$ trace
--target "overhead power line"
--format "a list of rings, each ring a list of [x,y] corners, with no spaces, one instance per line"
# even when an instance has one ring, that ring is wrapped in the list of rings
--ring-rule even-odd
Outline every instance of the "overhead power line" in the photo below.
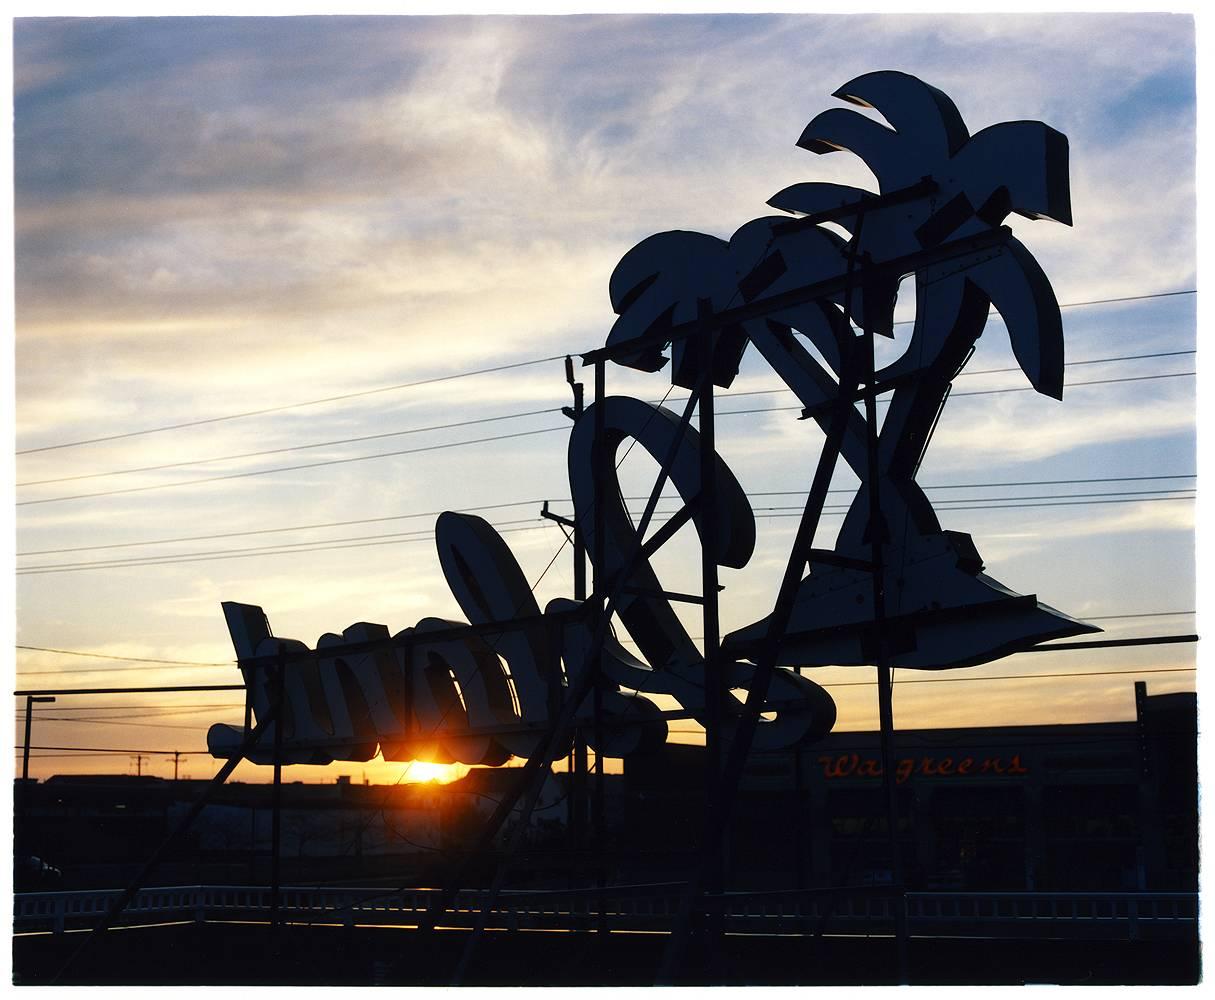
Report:
[[[402,390],[469,377],[500,372],[563,359],[563,355],[532,359],[496,366],[342,394],[236,413],[159,426],[115,434],[19,450],[15,454],[23,455],[98,443],[228,421],[352,399],[393,391]],[[1196,289],[1181,290],[1059,304],[1061,309],[1075,308],[1168,298],[1178,296],[1196,294]],[[915,321],[899,321],[898,325],[905,325]]]
[[[207,706],[198,706],[188,709],[180,709],[172,704],[152,705],[106,705],[91,707],[80,707],[56,706],[55,712],[74,711],[82,711],[93,712],[105,710],[125,710],[136,709],[157,710],[156,714],[184,714],[214,708],[241,708],[243,703],[234,702]],[[1180,616],[1192,616],[1196,614],[1195,610],[1181,611],[1129,613],[1112,615],[1082,615],[1082,620],[1091,622],[1097,621],[1139,619]],[[117,669],[97,671],[17,671],[22,676],[61,673],[84,673],[101,672],[108,673],[139,672],[135,670]],[[633,639],[622,639],[623,644],[636,645]],[[699,641],[702,636],[691,636],[692,641]],[[23,717],[24,711],[19,709],[17,713]]]
[[[935,484],[923,485],[924,489],[932,490],[941,489],[980,488],[992,488],[1004,486],[1034,486],[1136,481],[1183,479],[1195,479],[1197,474],[1181,474],[1179,475],[1162,475],[1086,478],[1055,480],[1022,481],[995,483]]]
[[[1174,673],[1196,672],[1197,667],[1172,667],[1122,670],[1066,671],[1004,675],[908,678],[904,674],[895,682],[896,686],[924,684],[988,683],[992,682],[1099,677],[1138,676]],[[31,746],[29,750],[48,751],[66,751],[97,754],[116,754],[137,753],[177,755],[208,755],[210,750],[195,751],[124,750],[83,747],[43,746]],[[853,681],[817,681],[825,688],[860,687],[872,687],[876,682],[872,679]],[[110,720],[55,720],[48,717],[42,721],[75,721],[106,722]],[[159,728],[190,729],[197,728],[192,726],[164,726]],[[140,725],[133,722],[122,722],[121,725]],[[22,750],[23,746],[15,746],[14,750]],[[150,727],[156,724],[142,724]]]
[[[82,669],[66,667],[55,669],[37,669],[31,670],[18,668],[17,672],[20,677],[49,675],[70,676],[78,676],[96,674],[117,674],[142,670],[146,668],[124,668],[120,667],[106,668],[90,668]],[[230,669],[234,666],[234,662],[221,665]]]
[[[1154,293],[1089,300],[1059,304],[1058,309],[1068,309],[1110,304],[1116,304],[1197,294],[1196,288],[1169,292]],[[892,325],[898,326],[914,324],[915,320],[899,320]],[[991,309],[988,314],[989,317],[1000,315],[997,310]]]
[[[1102,500],[1067,501],[1056,501],[1017,503],[1006,502],[995,504],[989,501],[951,506],[934,505],[934,509],[939,512],[954,511],[987,511],[1032,508],[1041,508],[1065,506],[1089,506],[1111,504],[1164,502],[1183,501],[1191,502],[1195,500],[1194,496],[1177,497],[1148,497]],[[756,517],[778,518],[801,517],[801,513],[767,513]],[[832,513],[841,514],[842,510]]]
[[[1009,680],[1029,680],[1084,677],[1135,676],[1151,674],[1187,672],[1195,672],[1197,667],[1177,667],[1173,668],[1155,668],[1118,670],[1039,673],[1007,675],[973,676],[930,678],[907,678],[904,671],[898,679],[891,681],[896,686],[919,684],[1004,681]],[[873,686],[876,682],[871,680],[859,682],[823,683],[824,687],[841,686]]]
[[[114,704],[110,703],[84,706],[56,705],[53,710],[56,716],[66,713],[88,713],[92,715],[102,712],[121,712],[125,714],[106,717],[107,721],[121,721],[125,719],[157,718],[197,714],[227,709],[234,710],[243,709],[244,701],[231,701],[221,703],[196,704],[190,707],[182,707],[180,703]],[[14,707],[16,716],[23,719],[26,714],[23,705]],[[45,718],[39,712],[35,712],[35,719]]]
[[[109,755],[143,754],[172,755],[180,754],[181,756],[196,755],[209,755],[209,750],[184,751],[180,750],[138,749],[125,749],[81,747],[45,746],[31,746],[29,750],[46,751],[67,751],[84,754]],[[22,750],[24,746],[15,746],[14,750]]]
[[[169,538],[41,550],[32,550],[17,553],[18,557],[107,549],[135,547],[221,539],[349,526],[428,517],[437,517],[446,511],[436,510],[431,511],[292,526]],[[495,504],[460,508],[456,513],[474,513],[523,506],[536,506],[545,502],[545,498],[530,500],[514,501]],[[1165,478],[1186,478],[1182,477],[1160,477]]]
[[[1061,304],[1059,308],[1063,309],[1084,307],[1098,305],[1122,303],[1196,294],[1197,289],[1186,289],[1168,292],[1152,293],[1083,301]]]
[[[1147,612],[1139,613],[1128,613],[1099,616],[1087,615],[1079,616],[1085,621],[1094,621],[1120,619],[1149,618],[1160,617],[1194,615],[1197,611],[1188,611]],[[617,639],[624,645],[637,645],[637,641],[630,638]],[[704,636],[688,636],[693,641],[701,641]]]
[[[77,651],[54,648],[17,644],[15,648],[21,650],[53,653],[61,655],[67,655],[119,661],[158,664],[196,666],[226,666],[236,661],[206,662],[130,657],[93,652]]]
[[[248,452],[139,467],[24,482],[15,484],[19,488],[105,477],[152,472],[227,461],[234,461],[298,451],[350,444],[414,434],[456,429],[468,426],[524,418],[561,412],[561,407],[549,407],[543,409],[486,417],[380,433]]]
[[[273,546],[256,549],[192,553],[181,556],[171,555],[88,562],[42,564],[19,569],[16,575],[30,575],[102,568],[132,568],[182,564],[194,562],[264,556],[287,555],[382,546],[388,544],[429,543],[433,534],[426,530],[422,532],[398,533],[375,536],[362,536],[363,540],[355,542],[333,540],[334,544],[322,543],[295,543],[294,547]],[[1195,496],[1141,496],[1110,499],[1013,502],[1017,498],[985,498],[980,502],[976,500],[938,502],[935,509],[941,512],[956,511],[994,510],[1174,501],[1193,501]],[[758,508],[753,515],[760,519],[777,519],[799,517],[801,508],[793,507]],[[537,524],[529,527],[510,527],[497,529],[503,534],[525,531],[547,530],[548,525]],[[843,516],[848,509],[844,504],[823,509],[825,517]],[[656,519],[655,524],[666,523]]]
[[[114,719],[110,718],[96,718],[75,716],[71,717],[63,717],[44,715],[37,715],[37,720],[40,724],[46,722],[65,722],[73,724],[98,724],[117,725],[125,727],[150,728],[197,731],[203,723],[189,724],[175,724],[134,721],[128,717]]]
[[[1134,382],[1194,376],[1196,372],[1185,372],[1136,376],[1066,383],[1066,388]],[[1024,391],[1035,391],[1032,386],[1019,386],[1007,388],[951,393],[950,398],[996,394]]]
[[[377,517],[209,534],[38,550],[30,550],[16,553],[17,557],[160,545],[315,530],[438,516],[445,511],[435,510]],[[1127,476],[1077,479],[922,485],[925,490],[969,489],[1033,486],[1195,479],[1195,474]],[[462,508],[456,513],[473,513],[524,506],[538,506],[550,498],[541,498]],[[748,496],[804,496],[807,490],[753,491]],[[856,492],[848,488],[827,490],[834,494]],[[627,501],[645,501],[647,497],[626,497]]]
[[[430,528],[416,531],[365,536],[359,536],[354,540],[333,539],[322,542],[304,542],[266,546],[261,548],[159,555],[86,562],[41,564],[19,568],[16,575],[34,575],[92,569],[115,569],[175,565],[203,561],[299,554],[382,546],[388,544],[429,543],[434,535]],[[1194,500],[1194,496],[1158,496],[1130,495],[1110,499],[1046,500],[1027,498],[1028,502],[1017,502],[1020,498],[968,498],[938,501],[934,506],[937,511],[1002,510],[1009,509]],[[800,517],[800,506],[753,508],[753,515],[758,519]],[[530,520],[503,522],[492,526],[502,534],[526,531],[545,530],[550,527],[546,522],[517,528],[512,525],[530,524]],[[841,516],[847,512],[848,504],[824,506],[824,516]],[[655,525],[666,521],[655,519]]]
[[[409,531],[333,539],[320,542],[307,542],[281,543],[254,549],[240,549],[214,550],[199,552],[176,553],[168,557],[185,561],[197,556],[248,555],[258,553],[288,553],[304,547],[304,551],[314,551],[330,542],[349,543],[364,541],[411,540],[428,540],[434,535],[431,527]],[[133,557],[85,564],[89,565],[120,564],[136,564],[147,561],[152,561],[165,557],[152,555],[141,557]],[[496,522],[493,526],[498,529],[526,524],[542,527],[536,517],[502,522]],[[53,566],[75,564],[48,564]],[[46,567],[28,567],[33,569]]]
[[[39,689],[21,689],[13,692],[13,696],[44,695],[66,696],[83,695],[159,693],[172,693],[214,691],[224,691],[247,692],[243,684],[210,685],[168,685],[129,687]]]
[[[404,390],[469,377],[500,372],[563,359],[565,354],[533,359],[491,367],[429,378],[310,400],[167,425],[93,438],[16,451],[16,455],[22,455],[91,444],[245,418],[335,402],[393,391]]]
[[[1083,620],[1090,621],[1126,619],[1156,617],[1196,615],[1196,610],[1191,610],[1187,611],[1180,611],[1158,612],[1125,614],[1094,616],[1086,616]]]
[[[21,506],[135,493],[225,481],[346,464],[502,441],[566,430],[566,427],[554,427],[421,447],[289,466],[220,475],[171,483],[159,484],[19,502],[15,506]]]
[[[293,445],[270,449],[178,461],[145,466],[72,475],[17,483],[18,489],[91,479],[161,471],[227,461],[236,461],[252,458],[369,441],[413,434],[455,429],[464,427],[562,412],[560,407],[549,407],[544,409],[525,411],[381,433]],[[1066,367],[1190,355],[1197,353],[1193,349],[1187,350],[1107,357],[1067,362]],[[771,389],[720,393],[718,398],[731,398],[790,393],[788,386]],[[960,377],[1006,373],[1020,371],[1019,366],[960,373]]]
[[[553,427],[401,450],[266,469],[248,471],[181,481],[38,499],[17,502],[16,506],[25,506],[179,488],[183,487],[374,460],[495,442],[567,430],[567,427]],[[1195,372],[1177,373],[1097,380],[1069,383],[1068,388],[1195,376]],[[789,406],[721,411],[718,416],[747,415],[801,410],[802,406]],[[1029,391],[1034,391],[1031,386],[953,393],[950,398]]]
[[[346,544],[316,545],[306,548],[286,548],[269,551],[264,550],[237,552],[215,556],[205,555],[187,558],[163,557],[149,557],[145,559],[109,561],[89,563],[57,564],[29,567],[18,571],[18,575],[33,575],[79,569],[151,566],[204,561],[212,559],[230,559],[322,551],[331,551],[385,545],[386,539]],[[532,526],[498,529],[500,534],[547,530],[551,525],[545,521]],[[432,533],[428,532],[424,536],[412,537],[388,536],[398,538],[393,544],[424,543],[432,542]]]
[[[1156,359],[1167,357],[1194,355],[1197,351],[1193,349],[1130,355],[1124,355],[1065,362],[1065,367],[1069,367],[1137,360]],[[1022,371],[1019,365],[1008,367],[961,372],[958,377],[1011,373]]]

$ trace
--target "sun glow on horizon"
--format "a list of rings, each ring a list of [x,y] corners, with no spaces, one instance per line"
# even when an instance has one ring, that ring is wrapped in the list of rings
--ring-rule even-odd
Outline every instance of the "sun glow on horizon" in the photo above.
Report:
[[[440,784],[445,784],[458,780],[466,775],[470,768],[466,765],[458,763],[446,764],[420,760],[416,760],[407,764],[403,773],[399,780],[403,783],[421,783],[432,782]]]

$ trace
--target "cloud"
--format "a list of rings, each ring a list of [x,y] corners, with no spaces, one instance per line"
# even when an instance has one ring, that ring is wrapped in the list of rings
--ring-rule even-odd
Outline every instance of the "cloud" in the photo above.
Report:
[[[26,19],[14,31],[18,432],[22,448],[273,406],[600,345],[612,321],[606,281],[624,251],[652,232],[684,227],[728,236],[780,188],[809,179],[873,185],[865,166],[849,155],[812,156],[793,142],[843,82],[874,68],[902,68],[951,93],[973,131],[997,121],[1037,117],[1069,134],[1076,227],[1015,221],[1065,302],[1190,286],[1194,280],[1193,21],[1160,15],[948,17],[810,16],[475,18]],[[455,613],[429,543],[20,578],[22,632],[67,648],[225,651],[219,599],[260,600],[285,632],[308,640],[366,616],[399,630],[428,613]],[[21,550],[115,543],[357,519],[566,493],[564,434],[171,490],[20,509]],[[990,478],[1065,478],[1021,470],[1120,463],[1125,455],[1182,453],[1193,427],[1192,388],[1182,380],[1070,391],[1062,407],[1026,392],[951,402],[921,478],[949,482],[980,466]],[[23,458],[19,480],[141,466],[397,430],[570,402],[559,363],[542,367]],[[1102,552],[1112,537],[1174,538],[1190,528],[1185,503],[1052,511],[1049,521],[1008,513],[964,515],[1028,538],[976,539],[999,575],[1006,559],[1028,580],[1059,530]],[[721,420],[721,448],[749,490],[805,488],[822,436],[786,413]],[[1154,308],[1067,313],[1070,357],[1089,357],[1192,345],[1192,315]],[[183,478],[483,436],[469,428],[169,472],[45,487],[38,495]],[[730,575],[730,621],[771,599],[792,521],[761,521],[761,549],[747,572]],[[556,530],[505,535],[531,580],[538,577],[558,544]],[[611,367],[609,390],[654,400],[669,381]],[[269,544],[274,535],[115,551],[119,554]],[[749,358],[734,391],[773,385],[771,375]],[[564,555],[540,587],[545,597],[570,592]],[[791,398],[724,400],[722,409],[793,403]],[[487,425],[485,435],[544,425],[540,419]],[[980,357],[1003,337],[994,322]],[[103,551],[54,558],[102,559]]]
[[[1032,393],[966,399],[966,411],[961,411],[961,398],[942,419],[932,442],[932,469],[941,472],[973,467],[976,461],[989,465],[1035,462],[1090,445],[1108,445],[1121,441],[1138,441],[1189,432],[1194,427],[1195,413],[1192,389],[1183,388],[1149,396],[1146,391],[1139,394],[1099,392],[1095,386],[1083,394],[1078,390],[1061,405],[1034,398]]]
[[[336,325],[356,331],[343,358],[374,357],[390,325],[419,347],[431,330],[448,329],[447,347],[484,338],[478,310],[511,324],[502,342],[519,350],[554,328],[606,324],[605,279],[620,252],[652,227],[700,227],[728,234],[785,181],[866,173],[852,156],[812,157],[792,147],[794,131],[851,69],[792,72],[808,55],[831,52],[840,21],[795,18],[507,20],[382,22],[337,18],[326,33],[311,19],[241,25],[209,18],[171,60],[165,46],[179,38],[161,25],[52,22],[38,38],[36,63],[48,61],[46,36],[59,36],[76,72],[18,95],[18,306],[23,342],[103,335],[115,361],[161,367],[181,349],[208,368],[226,356],[194,345],[218,339],[292,358],[329,348]],[[936,37],[960,54],[990,33],[1016,39],[1018,23],[966,21],[959,32],[935,20],[861,19],[878,62],[913,38],[912,62],[928,59],[924,39]],[[1091,271],[1116,282],[1140,263],[1183,281],[1186,235],[1173,233]],[[1140,141],[1128,148],[1158,150],[1159,187],[1185,207],[1184,160],[1168,153],[1178,144]],[[1156,198],[1118,196],[1119,162],[1113,159],[1097,201],[1135,209],[1117,221],[1139,225]],[[1070,277],[1069,261],[1092,259],[1093,244],[1051,235],[1042,244]],[[1027,76],[1000,87],[1028,105],[1040,103],[1043,87]],[[1077,28],[1049,30],[1054,59],[1063,59]],[[1113,18],[1106,30],[1110,44],[1126,36],[1131,22]],[[340,57],[360,50],[360,85]],[[363,66],[385,70],[395,45],[403,69],[371,75]],[[662,27],[663,46],[643,40],[654,24]],[[122,54],[148,54],[149,63],[132,68]],[[1173,204],[1155,216],[1177,218]]]

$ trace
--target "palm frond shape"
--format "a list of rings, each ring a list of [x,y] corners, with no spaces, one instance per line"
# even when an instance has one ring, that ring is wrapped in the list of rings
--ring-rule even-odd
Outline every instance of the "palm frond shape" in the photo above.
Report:
[[[613,308],[619,317],[608,334],[608,347],[627,342],[694,320],[705,313],[722,311],[734,302],[738,291],[728,243],[710,235],[687,231],[669,231],[648,237],[625,254],[610,277],[609,292]],[[727,329],[722,333],[716,350],[713,381],[718,385],[728,388],[736,374],[746,343],[741,331]],[[676,340],[672,346],[672,383],[691,389],[697,384],[700,337],[694,336]],[[668,362],[661,347],[649,347],[616,359],[619,363],[644,371],[658,371]]]
[[[881,193],[899,190],[930,176],[938,188],[931,198],[868,211],[854,236],[856,252],[880,262],[1001,226],[1010,213],[1071,224],[1067,138],[1039,121],[1000,122],[971,136],[949,97],[909,74],[885,71],[857,77],[834,95],[882,114],[889,126],[849,109],[831,109],[812,119],[797,144],[818,154],[847,150],[861,157],[877,179]],[[910,373],[936,361],[948,336],[958,337],[957,319],[944,308],[962,293],[940,294],[942,284],[968,282],[984,294],[1005,320],[1014,354],[1035,390],[1061,399],[1063,370],[1063,340],[1057,300],[1040,267],[1022,244],[1011,238],[1004,252],[962,268],[949,260],[917,272],[917,321],[906,355],[881,375],[888,377]],[[839,204],[842,197],[856,201],[867,192],[838,185],[798,184],[778,192],[768,203],[781,210],[810,214]],[[889,332],[895,295],[892,286],[869,296],[868,305],[879,304],[883,314],[864,316],[871,330]],[[981,325],[966,334],[978,339]]]
[[[921,628],[914,646],[896,651],[894,663],[929,669],[986,661],[1044,639],[1096,630],[1041,604],[1013,608],[1000,602],[1023,600],[983,573],[982,560],[968,535],[942,530],[931,504],[914,478],[953,379],[968,359],[993,305],[1003,318],[1017,360],[1035,390],[1059,398],[1062,392],[1063,340],[1058,304],[1042,269],[1022,244],[1006,235],[1003,245],[940,259],[915,270],[917,312],[912,335],[904,356],[875,376],[893,392],[878,437],[876,483],[859,443],[869,430],[860,416],[847,429],[840,453],[862,481],[835,543],[837,555],[868,559],[875,536],[884,543],[887,613],[908,614],[944,608],[965,613],[966,627]],[[1003,122],[971,136],[949,97],[906,73],[882,72],[859,77],[836,92],[837,97],[882,114],[884,123],[848,109],[832,109],[811,120],[798,144],[819,155],[846,149],[864,159],[884,196],[931,180],[935,190],[874,207],[874,192],[839,184],[802,183],[781,190],[768,204],[782,211],[814,216],[848,206],[852,214],[834,216],[850,237],[835,240],[836,268],[891,261],[1002,227],[1010,213],[1071,223],[1066,138],[1040,122]],[[871,617],[869,575],[826,563],[802,579],[779,661],[786,664],[873,662],[862,641],[824,637],[830,627]],[[848,329],[835,338],[843,353],[832,356],[826,348],[831,339],[809,319],[812,309],[775,315],[766,336],[751,326],[751,340],[799,395],[830,397],[833,382],[791,333],[802,332],[837,373],[847,367],[849,346],[859,343]],[[852,322],[872,332],[891,335],[900,274],[875,278],[871,269],[848,296],[830,296],[826,317],[845,303]],[[813,280],[824,261],[804,245],[773,238],[767,248],[788,263],[790,274],[770,283],[772,291]],[[746,654],[768,629],[767,618],[726,638],[733,655]],[[881,487],[881,518],[871,517],[871,492]],[[797,233],[824,233],[819,225]],[[841,376],[835,388],[856,382]]]

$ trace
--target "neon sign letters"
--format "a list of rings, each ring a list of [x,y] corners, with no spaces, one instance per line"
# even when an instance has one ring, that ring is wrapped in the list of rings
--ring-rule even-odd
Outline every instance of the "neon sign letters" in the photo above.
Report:
[[[750,346],[796,395],[824,434],[843,419],[839,456],[861,482],[832,550],[813,550],[785,627],[772,637],[773,615],[726,635],[721,649],[726,683],[734,691],[747,689],[766,641],[776,641],[776,665],[752,746],[759,750],[794,746],[822,738],[835,723],[835,704],[823,688],[788,667],[873,664],[873,564],[866,564],[876,536],[884,552],[885,632],[890,666],[942,670],[983,663],[1045,640],[1097,630],[990,579],[970,535],[944,529],[915,477],[954,380],[964,367],[994,307],[1005,323],[1014,355],[1035,390],[1062,398],[1063,336],[1058,303],[1041,267],[1004,225],[1010,214],[1071,224],[1067,139],[1041,122],[998,123],[971,136],[949,97],[908,74],[878,71],[852,80],[834,96],[880,113],[885,123],[846,108],[829,109],[809,122],[797,145],[819,155],[846,149],[861,157],[879,181],[878,193],[827,183],[796,183],[768,202],[786,215],[753,219],[726,240],[682,230],[655,234],[626,253],[611,276],[608,293],[617,318],[606,340],[615,362],[652,373],[668,365],[675,386],[731,385]],[[245,661],[283,658],[281,762],[417,758],[491,765],[532,754],[566,698],[600,655],[601,726],[591,745],[605,756],[626,756],[664,743],[667,723],[647,694],[669,695],[697,719],[706,712],[704,656],[678,619],[646,554],[617,487],[614,456],[625,442],[642,446],[666,469],[706,550],[722,567],[746,566],[756,545],[755,519],[744,489],[719,455],[703,470],[700,437],[676,413],[627,396],[606,396],[589,406],[572,427],[567,468],[576,517],[599,578],[613,582],[615,612],[638,646],[639,657],[596,628],[592,603],[557,598],[541,611],[510,548],[483,518],[448,512],[438,518],[435,535],[442,572],[469,623],[427,618],[393,637],[386,626],[361,622],[308,646],[272,636],[261,608],[228,602],[223,607],[256,718],[265,718],[278,695],[269,672]],[[901,358],[863,380],[858,373],[868,335],[892,336],[899,282],[914,276],[915,322]],[[849,392],[862,381],[890,399],[876,438],[876,460],[867,452],[871,426]],[[211,753],[224,758],[240,752],[245,730],[216,724],[207,735]],[[263,764],[274,760],[275,733],[269,726],[247,758]],[[665,337],[663,332],[723,315],[712,332]],[[704,485],[713,491],[712,516],[696,503]],[[576,717],[589,724],[592,708],[588,697]]]

